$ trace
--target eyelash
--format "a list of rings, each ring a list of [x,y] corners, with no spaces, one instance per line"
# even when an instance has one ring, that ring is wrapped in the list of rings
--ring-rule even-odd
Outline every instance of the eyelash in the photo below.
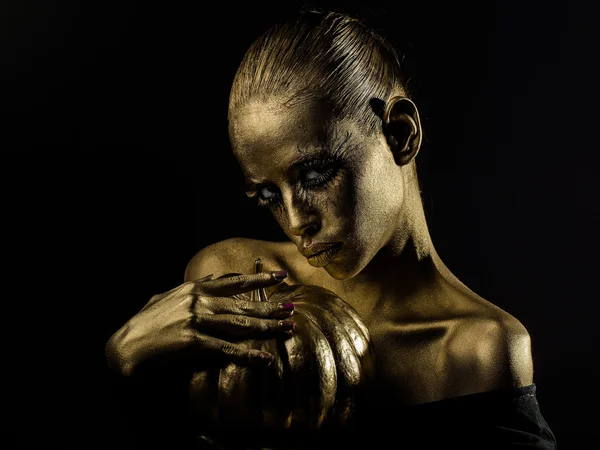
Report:
[[[305,180],[303,183],[303,187],[312,188],[318,187],[324,185],[333,179],[339,170],[338,161],[331,160],[329,161],[323,162],[316,164],[312,162],[307,163],[303,170],[305,174],[311,170],[315,170],[321,174],[317,177],[310,180]],[[262,207],[271,205],[275,203],[279,197],[277,193],[268,199],[262,198],[260,192],[266,186],[258,187],[258,191],[256,197],[258,206]]]

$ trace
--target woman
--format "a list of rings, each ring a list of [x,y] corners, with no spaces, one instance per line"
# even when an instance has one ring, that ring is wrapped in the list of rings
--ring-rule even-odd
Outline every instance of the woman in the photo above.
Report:
[[[229,130],[233,151],[246,176],[249,196],[269,208],[290,242],[269,242],[232,238],[203,249],[189,262],[183,285],[156,297],[112,337],[107,348],[110,365],[131,376],[141,367],[192,355],[218,355],[240,364],[271,364],[274,355],[245,348],[221,338],[224,334],[262,337],[266,332],[293,332],[291,304],[252,303],[234,299],[233,295],[264,287],[268,291],[281,283],[318,285],[331,290],[357,310],[369,328],[378,360],[377,386],[370,395],[373,411],[365,421],[371,431],[364,443],[386,442],[391,434],[402,448],[425,448],[441,444],[494,448],[522,447],[555,449],[554,438],[537,407],[529,333],[516,318],[472,292],[448,270],[437,254],[428,231],[414,162],[423,141],[418,109],[408,96],[396,52],[380,37],[355,19],[337,13],[308,12],[270,29],[252,44],[238,69],[231,92],[229,108]],[[252,275],[255,256],[262,256],[266,273]],[[249,275],[217,278],[231,272]]]

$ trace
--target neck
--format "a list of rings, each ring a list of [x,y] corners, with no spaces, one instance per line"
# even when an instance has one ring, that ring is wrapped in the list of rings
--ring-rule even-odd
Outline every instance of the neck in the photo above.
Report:
[[[444,278],[452,276],[439,257],[432,243],[418,189],[418,187],[407,193],[406,201],[402,209],[402,216],[398,221],[399,226],[395,230],[388,241],[366,267],[356,276],[346,281],[345,290],[366,289],[380,294],[372,297],[375,302],[367,308],[372,309],[377,306],[377,302],[384,298],[403,299],[414,297],[416,293],[435,286]]]

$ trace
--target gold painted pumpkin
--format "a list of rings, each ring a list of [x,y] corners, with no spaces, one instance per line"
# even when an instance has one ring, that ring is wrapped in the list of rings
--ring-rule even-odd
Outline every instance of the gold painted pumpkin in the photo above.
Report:
[[[274,302],[292,302],[296,305],[293,315],[286,319],[296,322],[295,332],[288,336],[237,341],[247,347],[268,352],[275,356],[273,363],[267,368],[245,367],[231,363],[222,367],[195,372],[189,385],[190,406],[200,435],[213,430],[222,437],[261,436],[278,436],[305,435],[321,431],[336,431],[344,429],[350,425],[361,402],[360,398],[373,376],[374,366],[374,354],[367,329],[356,311],[332,292],[319,286],[282,284],[267,300],[264,291],[235,297],[246,299],[259,299]]]

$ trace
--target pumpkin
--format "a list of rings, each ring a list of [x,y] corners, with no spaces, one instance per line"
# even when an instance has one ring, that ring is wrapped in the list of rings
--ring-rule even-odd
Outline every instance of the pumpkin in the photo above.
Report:
[[[278,302],[292,302],[296,305],[293,315],[286,319],[297,323],[293,334],[264,339],[247,339],[236,342],[247,347],[271,353],[275,358],[272,364],[265,368],[247,367],[231,363],[224,366],[205,369],[194,373],[189,384],[189,399],[194,422],[199,424],[198,433],[204,435],[207,429],[221,435],[221,439],[238,435],[253,436],[260,440],[267,436],[275,437],[306,436],[325,431],[337,431],[349,428],[361,403],[361,397],[373,376],[374,368],[374,353],[367,328],[355,310],[331,291],[318,286],[308,285],[288,285],[283,283],[267,298],[263,289],[235,297],[246,300]],[[257,259],[256,272],[262,271]]]

